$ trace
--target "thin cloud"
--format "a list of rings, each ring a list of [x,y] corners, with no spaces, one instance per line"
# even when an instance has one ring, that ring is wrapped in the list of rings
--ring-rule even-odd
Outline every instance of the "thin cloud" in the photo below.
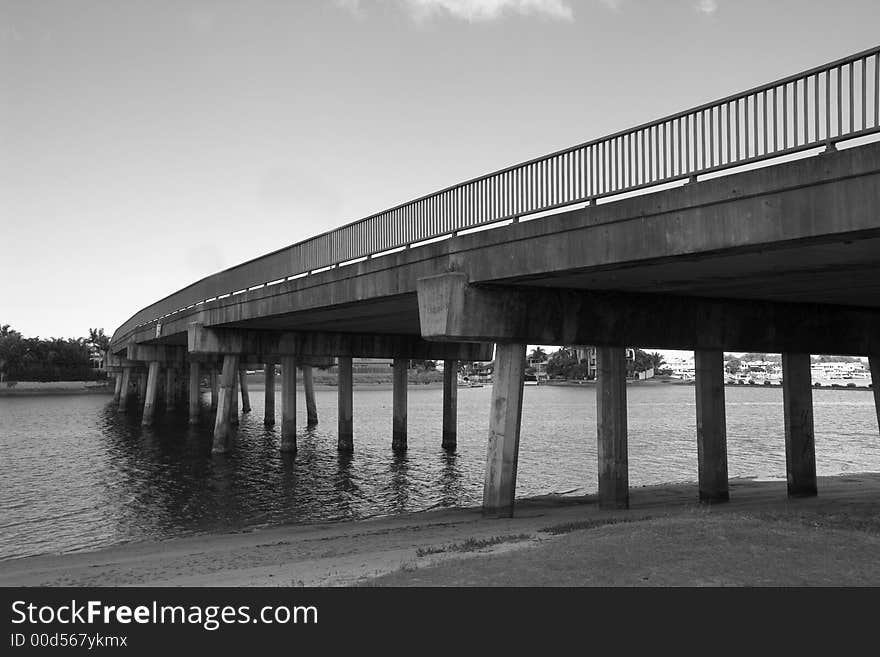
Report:
[[[695,9],[699,12],[705,15],[712,15],[718,10],[719,6],[717,0],[701,0],[695,5]]]
[[[556,20],[569,21],[574,20],[574,12],[568,0],[393,0],[404,7],[417,21],[425,20],[439,16],[446,16],[469,22],[484,22],[498,19],[508,15],[535,16]],[[356,14],[362,12],[367,0],[336,0],[336,4]],[[616,0],[603,0],[603,2],[616,2]]]

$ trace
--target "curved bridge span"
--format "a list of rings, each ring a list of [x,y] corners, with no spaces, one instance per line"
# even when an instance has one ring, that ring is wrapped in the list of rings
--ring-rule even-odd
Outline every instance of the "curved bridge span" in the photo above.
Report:
[[[783,352],[789,494],[816,494],[809,353],[868,355],[875,383],[880,378],[880,46],[733,96],[456,185],[203,279],[136,313],[114,333],[108,363],[118,373],[117,392],[122,410],[138,371],[146,370],[143,423],[151,423],[161,377],[173,406],[187,369],[191,418],[197,418],[201,371],[217,371],[214,451],[224,452],[232,447],[243,363],[267,363],[267,423],[274,423],[275,363],[282,371],[282,449],[296,450],[295,385],[298,366],[309,384],[311,365],[337,362],[340,375],[339,449],[352,449],[351,396],[352,357],[395,359],[393,448],[406,449],[406,361],[413,358],[445,360],[443,445],[455,448],[455,371],[458,361],[495,361],[484,506],[488,515],[512,514],[526,344],[589,344],[598,346],[599,498],[604,506],[628,505],[625,380],[626,345],[695,350],[700,498],[711,502],[728,498],[722,357],[725,350]]]

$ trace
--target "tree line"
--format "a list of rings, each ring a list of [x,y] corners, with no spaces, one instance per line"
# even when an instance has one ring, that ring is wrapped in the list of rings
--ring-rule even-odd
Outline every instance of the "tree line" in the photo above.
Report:
[[[105,335],[103,329],[89,329],[89,336],[77,338],[43,338],[37,337],[27,338],[7,324],[0,325],[0,381],[92,381],[106,378],[106,373],[95,369],[95,359],[101,352],[109,347],[109,337]]]

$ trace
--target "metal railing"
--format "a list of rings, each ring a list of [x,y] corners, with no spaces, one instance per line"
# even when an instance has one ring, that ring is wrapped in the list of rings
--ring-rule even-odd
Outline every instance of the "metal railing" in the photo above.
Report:
[[[481,176],[389,209],[202,279],[138,312],[115,332],[113,342],[125,339],[132,330],[219,299],[356,260],[478,227],[646,188],[774,158],[880,132],[880,45],[801,73],[626,130]]]

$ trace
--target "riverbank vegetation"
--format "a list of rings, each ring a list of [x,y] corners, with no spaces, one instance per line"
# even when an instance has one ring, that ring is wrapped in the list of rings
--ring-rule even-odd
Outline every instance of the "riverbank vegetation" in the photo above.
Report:
[[[89,336],[77,338],[45,338],[35,337],[27,338],[7,324],[2,324],[0,328],[0,382],[10,385],[18,381],[46,382],[51,381],[95,381],[105,379],[107,374],[97,369],[101,365],[102,352],[109,347],[109,337],[105,335],[103,329],[89,329]]]

